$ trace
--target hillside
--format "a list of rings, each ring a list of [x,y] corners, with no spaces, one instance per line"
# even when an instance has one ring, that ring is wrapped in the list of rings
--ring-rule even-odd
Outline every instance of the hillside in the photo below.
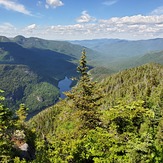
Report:
[[[29,66],[32,70],[33,71],[39,75],[42,79],[43,80],[49,81],[54,83],[65,76],[65,70],[67,70],[67,75],[72,74],[76,72],[76,65],[70,62],[75,59],[74,58],[61,53],[59,53],[54,51],[41,49],[33,48],[31,49],[25,48],[15,43],[11,42],[0,42],[1,52],[0,57],[1,55],[1,57],[0,63],[5,64],[20,64]]]
[[[92,80],[96,81],[100,81],[104,78],[112,74],[117,73],[115,71],[109,68],[103,67],[97,66],[99,67],[96,67],[90,70],[89,72],[91,76]]]
[[[127,69],[140,66],[144,64],[151,63],[157,63],[163,65],[163,51],[153,51],[155,52],[150,52],[143,55],[132,57],[124,59],[117,61],[113,61],[102,67],[100,67],[100,65],[92,69],[90,72],[93,78],[97,79],[101,79],[107,76],[107,75]]]
[[[156,63],[163,64],[163,51],[154,51],[156,52],[151,52],[146,54],[139,58],[135,61],[136,63],[134,64],[141,64],[153,62]]]
[[[26,38],[23,36],[20,35],[13,38],[9,38],[2,36],[0,36],[0,41],[3,42],[14,42],[23,47],[27,49],[41,49],[53,51],[58,52],[60,54],[65,54],[71,57],[76,60],[76,59],[78,60],[80,58],[82,49],[83,49],[83,46],[77,45],[72,44],[66,41],[48,40],[46,40],[39,38],[34,37]],[[94,58],[98,56],[99,53],[93,50],[86,47],[85,47],[88,53],[88,58],[89,62],[94,59]]]
[[[111,107],[113,106],[121,99],[125,100],[129,102],[141,99],[146,101],[147,102],[151,102],[154,106],[157,105],[162,102],[163,84],[163,79],[162,81],[163,73],[163,66],[162,66],[158,64],[147,64],[139,67],[134,68],[117,73],[104,78],[101,82],[98,83],[98,87],[102,89],[105,95],[102,100],[104,102],[103,107],[105,110],[105,107]],[[55,106],[51,108],[44,111],[43,111],[34,117],[31,121],[36,121],[39,125],[44,127],[45,126],[40,124],[42,123],[37,121],[41,115],[45,117],[47,117],[45,113],[49,111],[51,112]],[[56,106],[56,108],[62,108],[62,106],[65,108],[66,106],[62,105],[66,103],[66,99],[63,101],[59,102]],[[49,125],[48,127],[47,125],[48,129],[49,131]],[[49,121],[51,121],[49,118]],[[48,116],[48,112],[47,115]]]
[[[12,108],[16,109],[20,103],[24,103],[32,110],[38,110],[53,104],[57,99],[59,97],[59,93],[56,87],[57,87],[58,81],[66,76],[76,76],[76,65],[71,61],[75,58],[54,51],[34,48],[32,49],[25,48],[15,43],[11,42],[0,42],[0,75],[1,73],[0,89],[4,90],[8,100],[8,106],[12,106]],[[42,82],[44,83],[48,83],[48,87],[53,87],[50,92],[51,96],[44,97],[45,95],[45,87],[41,92],[41,87],[39,93],[32,99],[31,95],[33,87]],[[38,96],[44,101],[44,105],[42,102],[38,107],[36,104]],[[31,74],[35,74],[34,78],[29,75]],[[56,93],[52,94],[52,89]],[[54,86],[50,86],[51,83]],[[36,102],[32,101],[35,99]],[[33,102],[32,106],[30,103]],[[49,102],[47,101],[49,97]],[[41,94],[42,91],[42,96]]]
[[[159,38],[155,39],[143,40],[132,41],[130,40],[110,39],[103,39],[87,40],[83,40],[71,41],[72,43],[80,45],[85,46],[92,49],[97,51],[101,54],[99,59],[93,62],[98,66],[100,67],[101,66],[117,71],[132,67],[142,65],[140,64],[148,63],[153,61],[156,63],[161,63],[154,60],[147,58],[143,58],[144,62],[139,61],[140,57],[144,56],[145,54],[158,52],[163,50],[163,39]],[[138,60],[137,62],[134,60]]]
[[[135,67],[148,63],[158,63],[162,65],[163,63],[163,51],[155,51],[147,53],[146,54],[133,57],[123,60],[119,61],[112,62],[107,66],[110,67],[115,70],[122,70],[130,68]]]
[[[30,108],[30,112],[44,108],[55,103],[59,96],[59,92],[57,87],[58,81],[62,79],[66,76],[76,76],[76,64],[72,63],[76,58],[54,51],[47,49],[30,48],[26,48],[16,43],[5,37],[1,37],[0,48],[0,74],[1,78],[0,83],[0,89],[4,90],[7,98],[7,106],[13,109],[17,109],[20,103],[24,103]],[[49,95],[45,92],[49,89]],[[39,90],[36,90],[36,87],[39,87]],[[39,106],[37,103],[40,101]],[[80,46],[81,50],[83,48]]]
[[[28,112],[33,112],[33,111],[42,109],[55,103],[55,102],[59,97],[59,93],[58,88],[51,84],[45,81],[41,81],[39,76],[31,70],[32,69],[25,65],[18,65],[12,64],[14,65],[8,64],[0,64],[0,79],[1,77],[0,84],[0,89],[5,91],[4,95],[6,98],[6,106],[10,107],[12,109],[18,109],[21,103],[25,103],[26,107],[30,108]]]
[[[100,119],[99,125],[95,128],[91,128],[84,126],[83,127],[85,119],[81,119],[81,115],[93,117],[94,112],[84,111],[74,108],[73,99],[66,99],[61,101],[55,105],[43,111],[31,119],[28,123],[34,127],[40,137],[41,142],[41,134],[46,135],[47,140],[45,141],[49,143],[48,151],[46,150],[46,154],[40,159],[45,159],[51,162],[58,160],[68,162],[78,161],[81,162],[89,161],[96,162],[106,161],[113,162],[123,162],[124,160],[128,162],[136,162],[156,160],[162,160],[161,153],[163,149],[161,131],[162,127],[163,91],[163,68],[161,65],[153,64],[147,64],[142,66],[123,71],[112,75],[106,78],[96,85],[95,90],[104,95],[100,100],[102,104],[98,108],[96,111]],[[41,153],[44,153],[42,147]],[[47,155],[50,154],[50,159]]]

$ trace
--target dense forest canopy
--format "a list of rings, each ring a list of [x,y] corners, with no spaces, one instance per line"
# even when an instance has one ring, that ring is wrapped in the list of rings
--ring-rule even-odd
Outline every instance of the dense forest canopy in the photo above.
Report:
[[[86,52],[83,51],[78,67],[79,77],[77,84],[71,91],[65,93],[67,98],[41,112],[37,115],[27,122],[24,122],[26,115],[27,108],[22,104],[15,115],[1,103],[0,107],[1,135],[0,147],[1,161],[14,162],[59,162],[75,163],[92,162],[98,163],[102,162],[119,163],[126,162],[133,163],[154,162],[159,163],[163,162],[163,139],[162,135],[163,125],[163,67],[158,64],[148,64],[120,72],[107,77],[98,83],[91,80],[91,77],[88,72],[86,57]],[[23,154],[20,143],[29,147]],[[0,101],[4,100],[2,95]]]
[[[49,142],[52,146],[48,148],[49,152],[52,157],[49,162],[59,161],[64,162],[119,162],[117,163],[126,162],[156,162],[161,163],[163,159],[162,155],[163,151],[163,139],[162,135],[163,123],[163,82],[162,78],[163,74],[163,66],[156,64],[148,64],[138,67],[115,74],[105,78],[104,80],[99,83],[90,83],[89,89],[98,91],[97,96],[100,100],[95,100],[94,106],[89,102],[90,98],[85,98],[85,104],[84,101],[84,97],[86,97],[82,91],[82,85],[78,84],[71,92],[67,94],[69,98],[62,101],[53,107],[39,114],[30,121],[29,124],[33,124],[33,127],[36,128],[37,134],[41,136],[42,132],[46,135]],[[89,121],[88,122],[86,117],[93,118],[94,121]],[[84,88],[89,82],[84,80],[85,81]],[[93,106],[91,112],[88,110]],[[98,95],[102,93],[102,97]],[[91,122],[95,125],[90,125]],[[94,98],[92,94],[91,99]],[[83,83],[83,81],[79,81],[79,82]]]

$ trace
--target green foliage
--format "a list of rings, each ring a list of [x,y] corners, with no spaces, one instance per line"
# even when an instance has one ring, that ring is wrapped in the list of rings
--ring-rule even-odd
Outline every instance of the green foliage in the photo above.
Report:
[[[41,82],[46,82],[53,85],[57,87],[58,81],[62,79],[66,76],[72,76],[76,75],[76,65],[71,61],[76,59],[71,56],[66,55],[62,53],[56,52],[54,49],[50,50],[53,44],[57,46],[63,42],[53,42],[52,45],[48,46],[48,41],[44,41],[42,40],[38,41],[39,46],[43,42],[45,46],[41,46],[37,47],[37,39],[30,39],[24,44],[28,43],[27,47],[23,47],[17,44],[12,42],[13,40],[6,42],[0,42],[0,72],[1,76],[0,85],[0,89],[5,90],[6,106],[13,109],[17,109],[21,103],[25,103],[27,96],[30,95],[30,88],[37,84]],[[18,41],[20,45],[23,38],[18,37]],[[71,47],[71,43],[65,43],[69,48]],[[63,51],[64,45],[60,47]],[[50,101],[48,105],[54,104]],[[28,47],[29,44],[34,47]],[[47,103],[43,107],[47,107]],[[30,106],[29,109],[33,109]],[[81,47],[78,48],[81,49]]]
[[[80,74],[81,75],[77,85],[72,91],[66,93],[66,96],[73,101],[74,107],[79,110],[81,110],[81,118],[84,122],[85,123],[85,127],[92,128],[96,127],[99,123],[97,107],[101,105],[100,100],[102,97],[102,95],[99,88],[98,90],[95,82],[92,82],[87,72],[88,68],[86,64],[86,53],[84,49],[78,66],[77,69]]]
[[[20,159],[19,157],[15,157],[13,161],[15,162],[13,163],[27,163],[25,159],[21,160]]]
[[[108,77],[107,76],[112,74],[116,72],[112,70],[112,69],[104,67],[99,66],[95,67],[88,72],[90,73],[92,78],[94,79],[92,80],[101,81],[101,79]]]
[[[71,91],[66,93],[68,98],[59,102],[56,106],[50,108],[33,118],[28,124],[34,127],[38,134],[38,141],[37,139],[38,151],[37,160],[48,160],[48,162],[63,162],[67,163],[74,162],[89,162],[102,163],[100,162],[117,163],[135,163],[154,162],[159,163],[163,162],[162,151],[163,153],[163,142],[162,131],[163,127],[162,114],[162,92],[163,85],[162,80],[162,67],[159,65],[151,64],[125,71],[111,76],[103,80],[101,83],[97,84],[91,81],[88,74],[86,73],[87,69],[85,65],[85,57],[83,57],[84,61],[79,72],[82,72],[77,85]],[[105,94],[105,96],[99,96],[99,94]]]
[[[0,95],[0,162],[6,162],[4,161],[8,162],[11,159],[12,155],[13,154],[11,150],[12,148],[12,143],[10,142],[11,138],[11,133],[10,129],[11,130],[13,126],[12,116],[12,112],[1,103],[4,99],[4,97]],[[3,93],[2,89],[1,91],[0,89],[0,93]]]
[[[20,106],[18,110],[17,109],[16,114],[18,118],[17,122],[19,127],[19,125],[24,125],[25,120],[27,116],[27,112],[28,108],[26,108],[24,104],[20,104]]]
[[[32,85],[36,84],[38,81],[38,76],[30,70],[30,68],[26,66],[20,65],[0,65],[1,80],[0,81],[0,89],[2,89],[5,91],[4,95],[6,98],[5,105],[9,107],[9,108],[16,109],[18,108],[20,104],[24,102],[22,98],[23,98],[24,94],[24,90],[31,86]],[[24,98],[26,98],[25,96]]]
[[[57,115],[62,111],[60,107],[56,105],[54,106],[52,106],[42,111],[38,114],[29,120],[29,122],[27,122],[28,126],[30,126],[30,128],[32,128],[36,131],[38,136],[41,137],[42,137],[42,134],[47,135],[49,132],[49,134],[53,134],[54,130],[55,132],[55,128],[56,124],[55,123]]]
[[[137,101],[139,102],[134,102],[130,104],[125,104],[120,102],[117,106],[107,111],[103,111],[103,115],[101,117],[103,120],[103,127],[98,128],[89,131],[86,136],[79,140],[77,140],[76,148],[73,152],[73,156],[74,162],[78,160],[80,162],[90,161],[99,162],[141,162],[149,160],[150,162],[153,158],[149,156],[155,154],[154,146],[153,133],[149,130],[153,129],[150,122],[154,115],[153,112],[148,109],[143,107],[143,101]]]
[[[5,105],[11,108],[16,110],[19,106],[22,103],[26,103],[25,104],[29,109],[28,111],[30,112],[44,108],[55,103],[59,96],[59,90],[53,85],[47,82],[39,82],[39,78],[37,74],[33,73],[29,68],[29,67],[21,65],[0,65],[0,71],[2,74],[0,83],[0,87],[4,89],[5,90],[5,94],[4,95],[6,98]]]
[[[30,89],[31,93],[29,93],[31,94],[27,93],[27,97],[25,101],[26,106],[29,108],[31,108],[30,111],[33,111],[41,109],[44,107],[50,106],[51,105],[55,103],[59,97],[59,90],[54,86],[53,85],[46,82],[41,82],[43,83],[39,83],[31,87],[33,88]]]
[[[154,109],[158,108],[162,100],[161,96],[163,87],[163,82],[161,79],[163,70],[161,65],[153,64],[149,64],[145,65],[128,70],[123,71],[106,78],[101,82],[101,86],[103,87],[103,91],[108,95],[105,98],[106,105],[110,106],[115,105],[117,100],[114,99],[122,99],[125,101],[130,101],[137,100],[141,99],[144,100],[149,107],[155,106],[156,107],[152,109]]]
[[[102,123],[101,127],[97,127],[93,129],[90,129],[83,133],[83,129],[78,126],[82,123],[77,120],[78,115],[74,111],[70,111],[70,108],[63,108],[55,122],[55,132],[51,136],[47,135],[46,143],[43,141],[38,141],[40,150],[38,150],[38,160],[45,159],[49,162],[88,162],[108,162],[112,163],[115,162],[119,163],[124,162],[134,163],[141,162],[162,162],[162,156],[161,154],[162,150],[161,146],[157,144],[158,142],[156,136],[157,131],[153,125],[154,116],[154,112],[149,109],[145,107],[145,103],[142,101],[136,101],[129,103],[125,103],[121,100],[117,105],[111,108],[106,111],[102,109],[102,113],[100,117]]]
[[[29,130],[25,124],[26,114],[26,107],[22,104],[19,109],[16,113],[18,117],[16,118],[11,111],[11,110],[4,106],[1,102],[5,99],[4,97],[0,95],[0,162],[5,163],[11,162],[17,163],[21,162],[24,163],[26,162],[25,158],[20,160],[20,155],[22,159],[22,157],[20,154],[21,152],[18,146],[17,142],[20,140],[26,142],[27,142],[30,147],[30,148],[34,148],[34,145],[35,135],[33,131]],[[4,92],[0,90],[0,94]]]

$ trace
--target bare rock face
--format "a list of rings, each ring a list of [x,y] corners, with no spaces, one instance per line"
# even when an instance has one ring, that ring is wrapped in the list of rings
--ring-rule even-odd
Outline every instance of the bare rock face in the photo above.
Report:
[[[20,150],[24,151],[28,151],[29,146],[27,145],[29,144],[25,143],[20,146],[19,147]]]
[[[35,157],[35,150],[31,148],[27,142],[25,140],[26,135],[25,135],[23,130],[16,130],[13,135],[12,140],[14,144],[14,148],[16,151],[18,157],[20,157],[20,159],[24,159],[30,161],[28,160],[33,160]]]
[[[19,146],[15,145],[15,149],[17,150],[18,156],[19,157],[21,158],[19,159],[24,159],[28,161],[31,160],[33,160],[35,157],[35,153],[33,149],[25,142],[19,142]]]

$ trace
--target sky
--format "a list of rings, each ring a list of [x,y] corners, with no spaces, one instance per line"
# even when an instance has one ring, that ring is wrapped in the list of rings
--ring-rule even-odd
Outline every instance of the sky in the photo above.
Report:
[[[83,40],[92,39],[111,38],[115,38],[131,40],[149,39],[158,38],[163,38],[163,0],[0,0],[0,35],[8,37],[14,37],[18,35],[22,35],[26,37],[37,37],[50,40]]]

